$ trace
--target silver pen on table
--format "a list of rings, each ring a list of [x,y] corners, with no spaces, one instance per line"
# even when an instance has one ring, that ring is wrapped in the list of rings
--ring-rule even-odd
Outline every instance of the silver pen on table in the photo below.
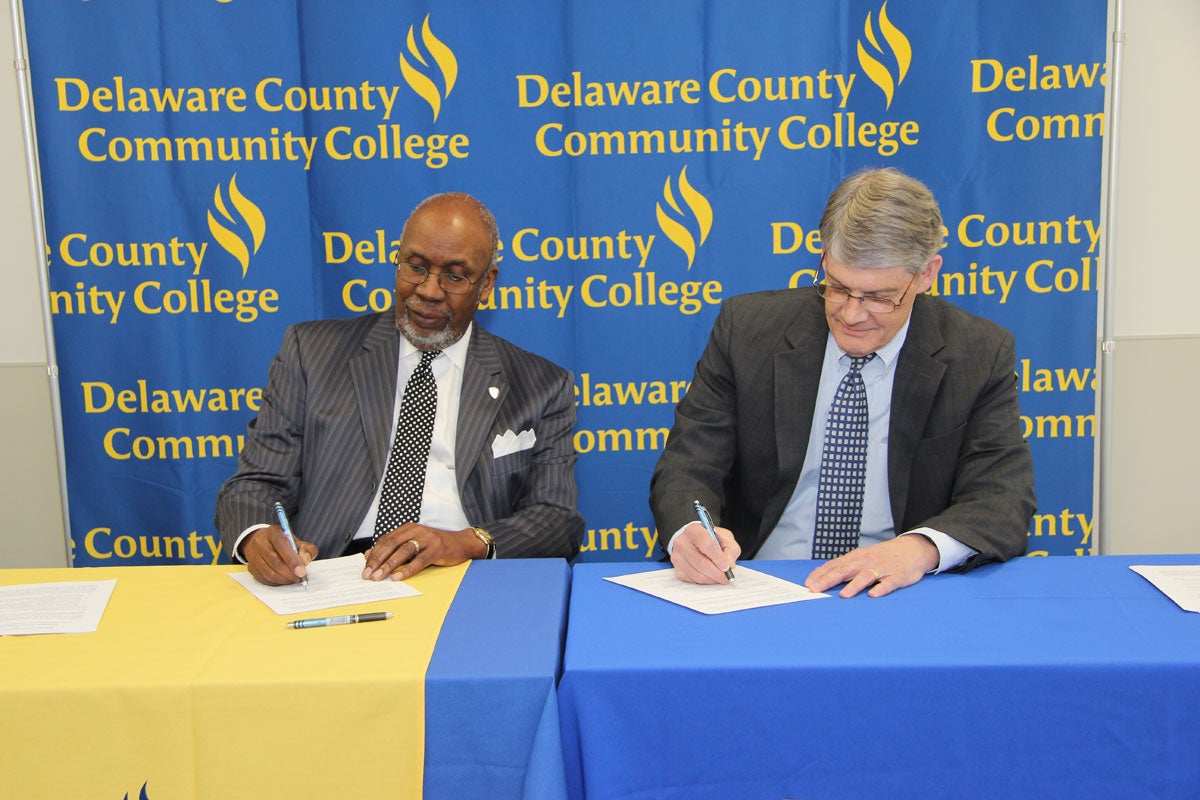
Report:
[[[300,629],[316,627],[324,627],[374,621],[381,621],[392,618],[392,612],[370,612],[366,613],[319,618],[301,619],[287,622],[285,627],[293,629]]]
[[[274,511],[281,528],[284,534],[291,546],[294,552],[299,555],[298,547],[290,526],[286,513],[280,502],[274,502]],[[309,589],[309,584],[306,576],[299,579],[306,591]]]
[[[695,500],[694,505],[696,513],[701,523],[718,546],[721,547],[720,541],[717,535],[710,516],[706,508],[701,504],[699,500]],[[727,578],[731,584],[736,583],[732,566],[724,572]]]

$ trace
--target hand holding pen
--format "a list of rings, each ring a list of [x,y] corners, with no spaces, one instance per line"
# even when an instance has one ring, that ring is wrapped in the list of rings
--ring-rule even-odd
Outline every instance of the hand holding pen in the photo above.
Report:
[[[714,542],[723,549],[721,542],[716,532],[709,514],[706,508],[696,499],[694,505],[699,520]],[[731,566],[725,570],[725,575],[731,584],[735,582],[735,577]]]
[[[722,528],[719,533],[707,511],[697,500],[693,504],[699,524],[693,523],[685,526],[669,545],[672,564],[679,579],[691,583],[710,584],[735,583],[732,566],[742,552],[731,532]]]
[[[318,556],[318,549],[315,545],[292,536],[295,546],[290,543],[287,534],[282,532],[283,528],[277,521],[276,525],[265,525],[257,526],[242,538],[237,545],[237,559],[247,565],[248,571],[259,583],[270,586],[279,586],[295,584],[305,575],[307,565]]]
[[[286,513],[281,503],[275,501],[274,506],[274,512],[285,537],[290,545],[294,553],[299,557],[300,551],[293,533]],[[309,587],[307,576],[300,576],[300,582],[307,591]]]

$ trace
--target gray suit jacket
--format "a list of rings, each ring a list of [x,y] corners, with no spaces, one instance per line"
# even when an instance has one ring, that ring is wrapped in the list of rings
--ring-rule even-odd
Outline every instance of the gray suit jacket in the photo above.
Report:
[[[650,501],[664,547],[673,532],[694,519],[692,500],[706,504],[718,524],[733,530],[746,558],[752,558],[777,524],[794,491],[806,455],[828,329],[822,300],[813,288],[758,293],[732,298],[724,302],[688,392],[677,408],[675,424],[652,477]],[[1023,554],[1035,505],[1032,459],[1020,429],[1013,335],[1002,328],[931,296],[917,296],[908,333],[897,362],[889,427],[888,484],[895,529],[900,532],[923,526],[934,528],[979,551],[962,569]]]
[[[271,366],[260,412],[249,425],[237,472],[219,489],[215,519],[227,554],[242,531],[254,524],[273,522],[272,505],[277,499],[285,506],[297,538],[316,544],[322,557],[339,556],[365,516],[384,471],[390,443],[400,339],[392,311],[359,317],[308,322],[290,327]],[[584,521],[577,508],[572,431],[576,418],[572,377],[566,370],[485,331],[475,322],[462,381],[455,448],[458,487],[467,519],[492,533],[500,557],[574,557],[582,540]],[[532,449],[493,458],[492,443],[498,434],[534,429],[537,441]]]

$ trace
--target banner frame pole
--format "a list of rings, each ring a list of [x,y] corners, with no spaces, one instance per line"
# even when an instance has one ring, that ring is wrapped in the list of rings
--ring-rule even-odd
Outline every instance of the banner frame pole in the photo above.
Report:
[[[45,226],[43,198],[29,67],[23,7],[23,0],[10,0],[10,11],[13,30],[14,68],[17,80],[32,216],[31,220],[37,253],[44,256],[48,249]],[[65,540],[67,565],[74,566],[66,474],[65,454],[59,374],[52,315],[49,303],[48,261],[43,256],[38,263],[39,288],[41,292],[43,327],[47,357],[47,374],[49,382],[51,407],[62,514],[61,524]]]
[[[1117,169],[1119,149],[1120,79],[1124,35],[1123,16],[1124,0],[1109,0],[1110,50],[1105,119],[1106,123],[1106,147],[1102,177],[1102,212],[1104,236],[1103,278],[1098,299],[1099,322],[1098,353],[1100,381],[1096,399],[1098,430],[1095,452],[1094,484],[1096,528],[1091,547],[1091,554],[1108,554],[1105,536],[1110,515],[1113,366],[1116,343],[1114,339],[1116,254],[1115,231]]]

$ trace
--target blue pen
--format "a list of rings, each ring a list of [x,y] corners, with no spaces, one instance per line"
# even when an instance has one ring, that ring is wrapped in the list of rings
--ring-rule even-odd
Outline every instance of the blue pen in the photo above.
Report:
[[[332,626],[374,621],[381,621],[392,618],[392,612],[373,612],[367,613],[290,621],[286,623],[286,628],[297,629]]]
[[[694,503],[695,510],[700,521],[714,541],[720,548],[721,544],[717,535],[710,516],[705,507],[696,499]],[[735,581],[734,573],[731,567],[725,571],[725,575],[732,585]]]
[[[274,502],[274,512],[285,536],[296,554],[299,555],[298,546],[291,530],[289,522],[285,511],[280,502]],[[307,576],[300,578],[301,583],[307,592],[309,586]]]

